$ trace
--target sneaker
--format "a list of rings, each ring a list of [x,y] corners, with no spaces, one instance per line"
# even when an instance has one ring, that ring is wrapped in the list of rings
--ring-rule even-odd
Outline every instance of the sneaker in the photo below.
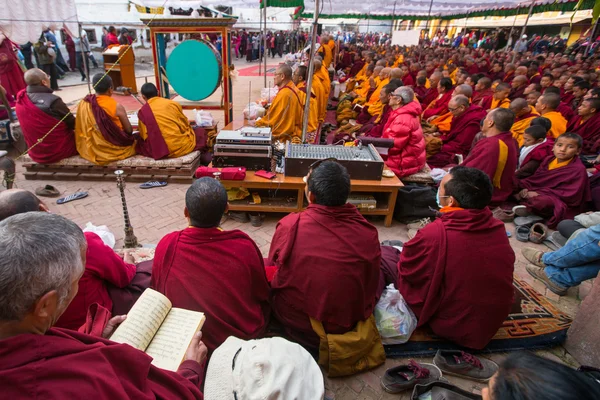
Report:
[[[541,268],[545,268],[547,266],[543,263],[542,258],[544,252],[538,250],[533,248],[527,247],[522,249],[522,254],[525,258],[528,261],[532,264],[536,266]]]
[[[493,216],[497,219],[503,222],[513,222],[515,214],[513,211],[509,210],[505,210],[499,207],[498,207],[493,210]]]
[[[408,236],[409,240],[414,238],[418,232],[418,230],[416,229],[409,229],[408,232]]]
[[[531,215],[531,213],[528,208],[524,205],[518,205],[514,207],[513,206],[512,212],[517,216],[521,217],[525,217]]]
[[[429,218],[424,218],[415,222],[407,224],[407,229],[411,230],[412,229],[417,230],[421,229],[427,225],[427,224],[431,223],[431,219]]]
[[[540,223],[536,223],[534,224],[533,224],[530,230],[529,241],[536,244],[541,244],[547,236],[547,231],[548,229],[544,224]]]
[[[558,285],[551,281],[545,272],[544,268],[542,268],[532,265],[527,265],[526,268],[527,271],[530,275],[544,283],[547,288],[554,293],[560,296],[566,295],[568,288]]]
[[[498,365],[494,362],[484,358],[480,358],[463,351],[455,350],[444,351],[438,350],[432,362],[443,372],[447,374],[466,378],[481,382],[486,382],[495,374],[498,369]]]
[[[411,359],[408,365],[403,365],[388,369],[381,379],[381,387],[387,392],[393,394],[412,389],[415,385],[419,384],[424,385],[440,379],[442,375],[442,373],[438,367],[432,364],[420,364]]]

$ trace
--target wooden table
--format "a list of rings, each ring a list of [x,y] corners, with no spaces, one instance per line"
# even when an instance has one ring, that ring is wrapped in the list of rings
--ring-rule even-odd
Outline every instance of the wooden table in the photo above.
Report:
[[[251,193],[259,193],[261,200],[261,204],[254,204],[251,196],[243,200],[229,201],[229,210],[234,211],[257,212],[279,212],[283,213],[298,212],[305,208],[308,204],[304,194],[305,184],[302,177],[287,177],[281,174],[270,180],[256,176],[254,171],[247,171],[244,181],[234,180],[220,180],[226,188],[235,188],[242,187],[247,189]],[[375,196],[377,203],[376,209],[372,210],[359,209],[363,215],[385,215],[384,223],[386,227],[391,226],[397,197],[398,189],[404,185],[395,175],[391,178],[384,177],[380,180],[351,180],[351,194],[367,194]],[[227,125],[224,129],[229,130],[238,129],[245,125],[243,120],[237,120]]]

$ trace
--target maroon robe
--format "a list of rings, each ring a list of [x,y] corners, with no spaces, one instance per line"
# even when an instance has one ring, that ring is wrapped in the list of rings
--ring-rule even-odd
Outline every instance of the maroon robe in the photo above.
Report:
[[[487,207],[482,210],[470,209],[448,212],[420,230],[414,238],[406,243],[400,256],[397,287],[418,319],[418,326],[429,325],[435,334],[467,348],[481,349],[487,345],[509,314],[513,300],[514,290],[512,285],[515,257],[506,234],[505,224],[495,218]]]
[[[311,203],[303,212],[288,215],[279,221],[270,248],[269,259],[279,268],[272,281],[272,303],[274,314],[283,325],[289,337],[306,347],[315,349],[319,347],[319,338],[312,329],[309,317],[322,322],[327,333],[342,334],[352,330],[359,321],[365,320],[371,316],[376,303],[376,294],[379,281],[381,253],[377,229],[366,220],[353,205],[347,204],[337,207],[328,207]]]
[[[499,185],[494,185],[494,190],[492,198],[492,204],[498,204],[506,201],[513,192],[514,184],[514,176],[518,160],[518,155],[516,141],[512,138],[512,132],[504,132],[492,137],[486,137],[478,141],[462,164],[462,166],[471,167],[479,169],[486,173],[494,183],[494,177],[498,168],[500,151],[499,144],[500,140],[505,143],[508,149],[507,158],[501,176]]]
[[[421,104],[426,95],[427,95],[428,89],[423,86],[417,86],[415,87],[414,88],[414,92],[417,98]]]
[[[511,101],[516,99],[519,98],[524,98],[524,92],[528,85],[526,84],[516,89],[512,89],[509,95],[509,98]]]
[[[2,85],[8,94],[14,97],[22,90],[26,88],[26,84],[24,80],[24,73],[13,50],[13,43],[7,38],[5,38],[0,45],[0,85]]]
[[[571,121],[571,119],[573,119],[576,114],[574,110],[562,101],[557,108],[556,111],[560,113],[567,121]]]
[[[502,79],[503,82],[511,84],[515,76],[514,72],[509,72],[511,73],[505,74],[505,75]]]
[[[421,101],[422,107],[426,108],[432,101],[436,99],[439,94],[437,90],[437,88],[432,87],[427,90],[427,91],[423,97],[423,101]]]
[[[530,176],[534,174],[543,161],[549,156],[553,154],[552,150],[554,145],[554,140],[550,139],[545,139],[545,141],[532,150],[524,159],[515,174],[515,179],[523,179]],[[517,182],[514,186],[518,186]]]
[[[214,228],[199,228],[193,227],[168,234],[157,245],[154,261],[152,279],[152,287],[169,298],[173,306],[206,313],[206,321],[203,327],[203,341],[211,353],[231,335],[244,340],[255,339],[264,333],[269,319],[269,287],[264,268],[263,258],[256,244],[244,233],[238,230],[224,231]]]
[[[488,97],[493,96],[494,92],[491,88],[489,88],[485,90],[480,92],[476,92],[473,94],[472,101],[473,104],[479,104],[483,99]]]
[[[567,92],[565,91],[563,95],[561,97],[561,101],[566,104],[566,105],[571,104],[575,97],[572,91]]]
[[[135,141],[134,136],[128,134],[118,127],[106,112],[102,108],[97,101],[96,95],[90,95],[85,96],[83,100],[90,103],[92,112],[98,128],[105,140],[114,145],[124,147],[133,145]]]
[[[167,157],[170,153],[169,149],[165,141],[150,105],[147,103],[142,106],[138,112],[138,118],[147,127],[147,139],[143,139],[137,135],[136,149],[136,153],[157,160]]]
[[[34,162],[48,164],[55,163],[61,160],[78,154],[76,147],[74,132],[68,128],[64,121],[61,122],[57,119],[40,110],[29,98],[25,89],[18,93],[16,107],[16,111],[26,143],[29,149],[28,154]],[[41,143],[37,141],[53,130],[45,137]]]
[[[464,68],[469,75],[474,75],[480,72],[478,65],[474,63],[470,66],[464,66]]]
[[[486,111],[478,105],[472,104],[463,114],[456,118],[452,117],[451,128],[449,132],[441,137],[443,143],[439,152],[427,159],[427,163],[432,167],[436,167],[440,168],[452,163],[455,154],[459,154],[466,156],[469,152],[472,143],[475,137],[481,130],[480,125],[481,120],[486,117]]]
[[[348,77],[354,77],[361,71],[365,64],[365,62],[361,60],[358,61],[354,63],[348,75],[350,76]]]
[[[408,74],[402,78],[403,85],[406,86],[414,86],[415,82],[413,78],[410,74]]]
[[[365,132],[365,136],[370,137],[380,138],[382,136],[384,128],[387,122],[392,111],[391,107],[386,104],[384,106],[380,120],[377,123],[373,124],[369,130]]]
[[[591,200],[590,186],[586,169],[581,160],[577,157],[567,165],[553,170],[548,169],[550,162],[555,159],[554,154],[545,159],[533,175],[519,181],[519,189],[527,189],[538,193],[540,195],[529,199],[525,199],[520,202],[539,216],[548,218],[548,227],[554,228],[562,219],[572,218],[581,212],[585,203]]]
[[[430,105],[423,113],[422,119],[426,120],[431,117],[436,115],[440,116],[448,112],[448,104],[452,97],[453,90],[449,90],[442,95],[439,99],[435,98],[435,103],[432,107],[430,103]]]
[[[109,340],[70,330],[52,328],[43,335],[35,334],[21,334],[0,340],[0,382],[3,382],[2,397],[8,399],[29,399],[33,398],[56,399],[78,398],[83,399],[202,399],[203,396],[199,388],[203,377],[203,368],[195,361],[184,361],[177,372],[167,371],[151,365],[152,358],[144,353],[126,344],[118,344]]]
[[[581,118],[579,115],[575,115],[570,121],[567,128],[567,132],[576,133],[582,137],[583,143],[582,153],[585,155],[597,155],[600,145],[600,112],[597,112],[585,122],[581,123]]]
[[[502,81],[504,80],[505,74],[503,71],[497,72],[499,73],[494,73],[490,71],[488,74],[488,76],[491,80],[493,82],[497,80]]]

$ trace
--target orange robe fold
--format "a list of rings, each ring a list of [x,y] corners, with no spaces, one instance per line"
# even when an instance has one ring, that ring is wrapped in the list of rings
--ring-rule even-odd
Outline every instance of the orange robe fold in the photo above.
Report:
[[[560,113],[556,111],[552,111],[544,114],[542,116],[550,120],[552,124],[550,131],[548,133],[548,137],[556,139],[559,136],[566,132],[567,126],[567,121]]]
[[[518,148],[522,147],[524,142],[523,135],[524,131],[530,126],[531,122],[534,118],[539,117],[539,115],[536,111],[532,109],[531,112],[524,115],[516,118],[511,130],[513,137],[518,143]]]

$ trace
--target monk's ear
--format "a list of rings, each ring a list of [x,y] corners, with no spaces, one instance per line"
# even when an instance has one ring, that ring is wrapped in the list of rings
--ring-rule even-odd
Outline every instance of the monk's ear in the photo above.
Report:
[[[185,218],[189,219],[190,218],[188,208],[187,210],[187,206],[185,207],[184,208],[184,214]]]
[[[227,213],[229,210],[229,203],[227,203],[225,208],[224,213]]]
[[[49,208],[42,202],[40,202],[39,207],[39,211],[44,212],[50,212]]]
[[[52,290],[41,296],[34,305],[32,312],[35,319],[43,320],[50,319],[54,318],[54,315],[56,315],[59,304],[59,296],[57,290]]]

